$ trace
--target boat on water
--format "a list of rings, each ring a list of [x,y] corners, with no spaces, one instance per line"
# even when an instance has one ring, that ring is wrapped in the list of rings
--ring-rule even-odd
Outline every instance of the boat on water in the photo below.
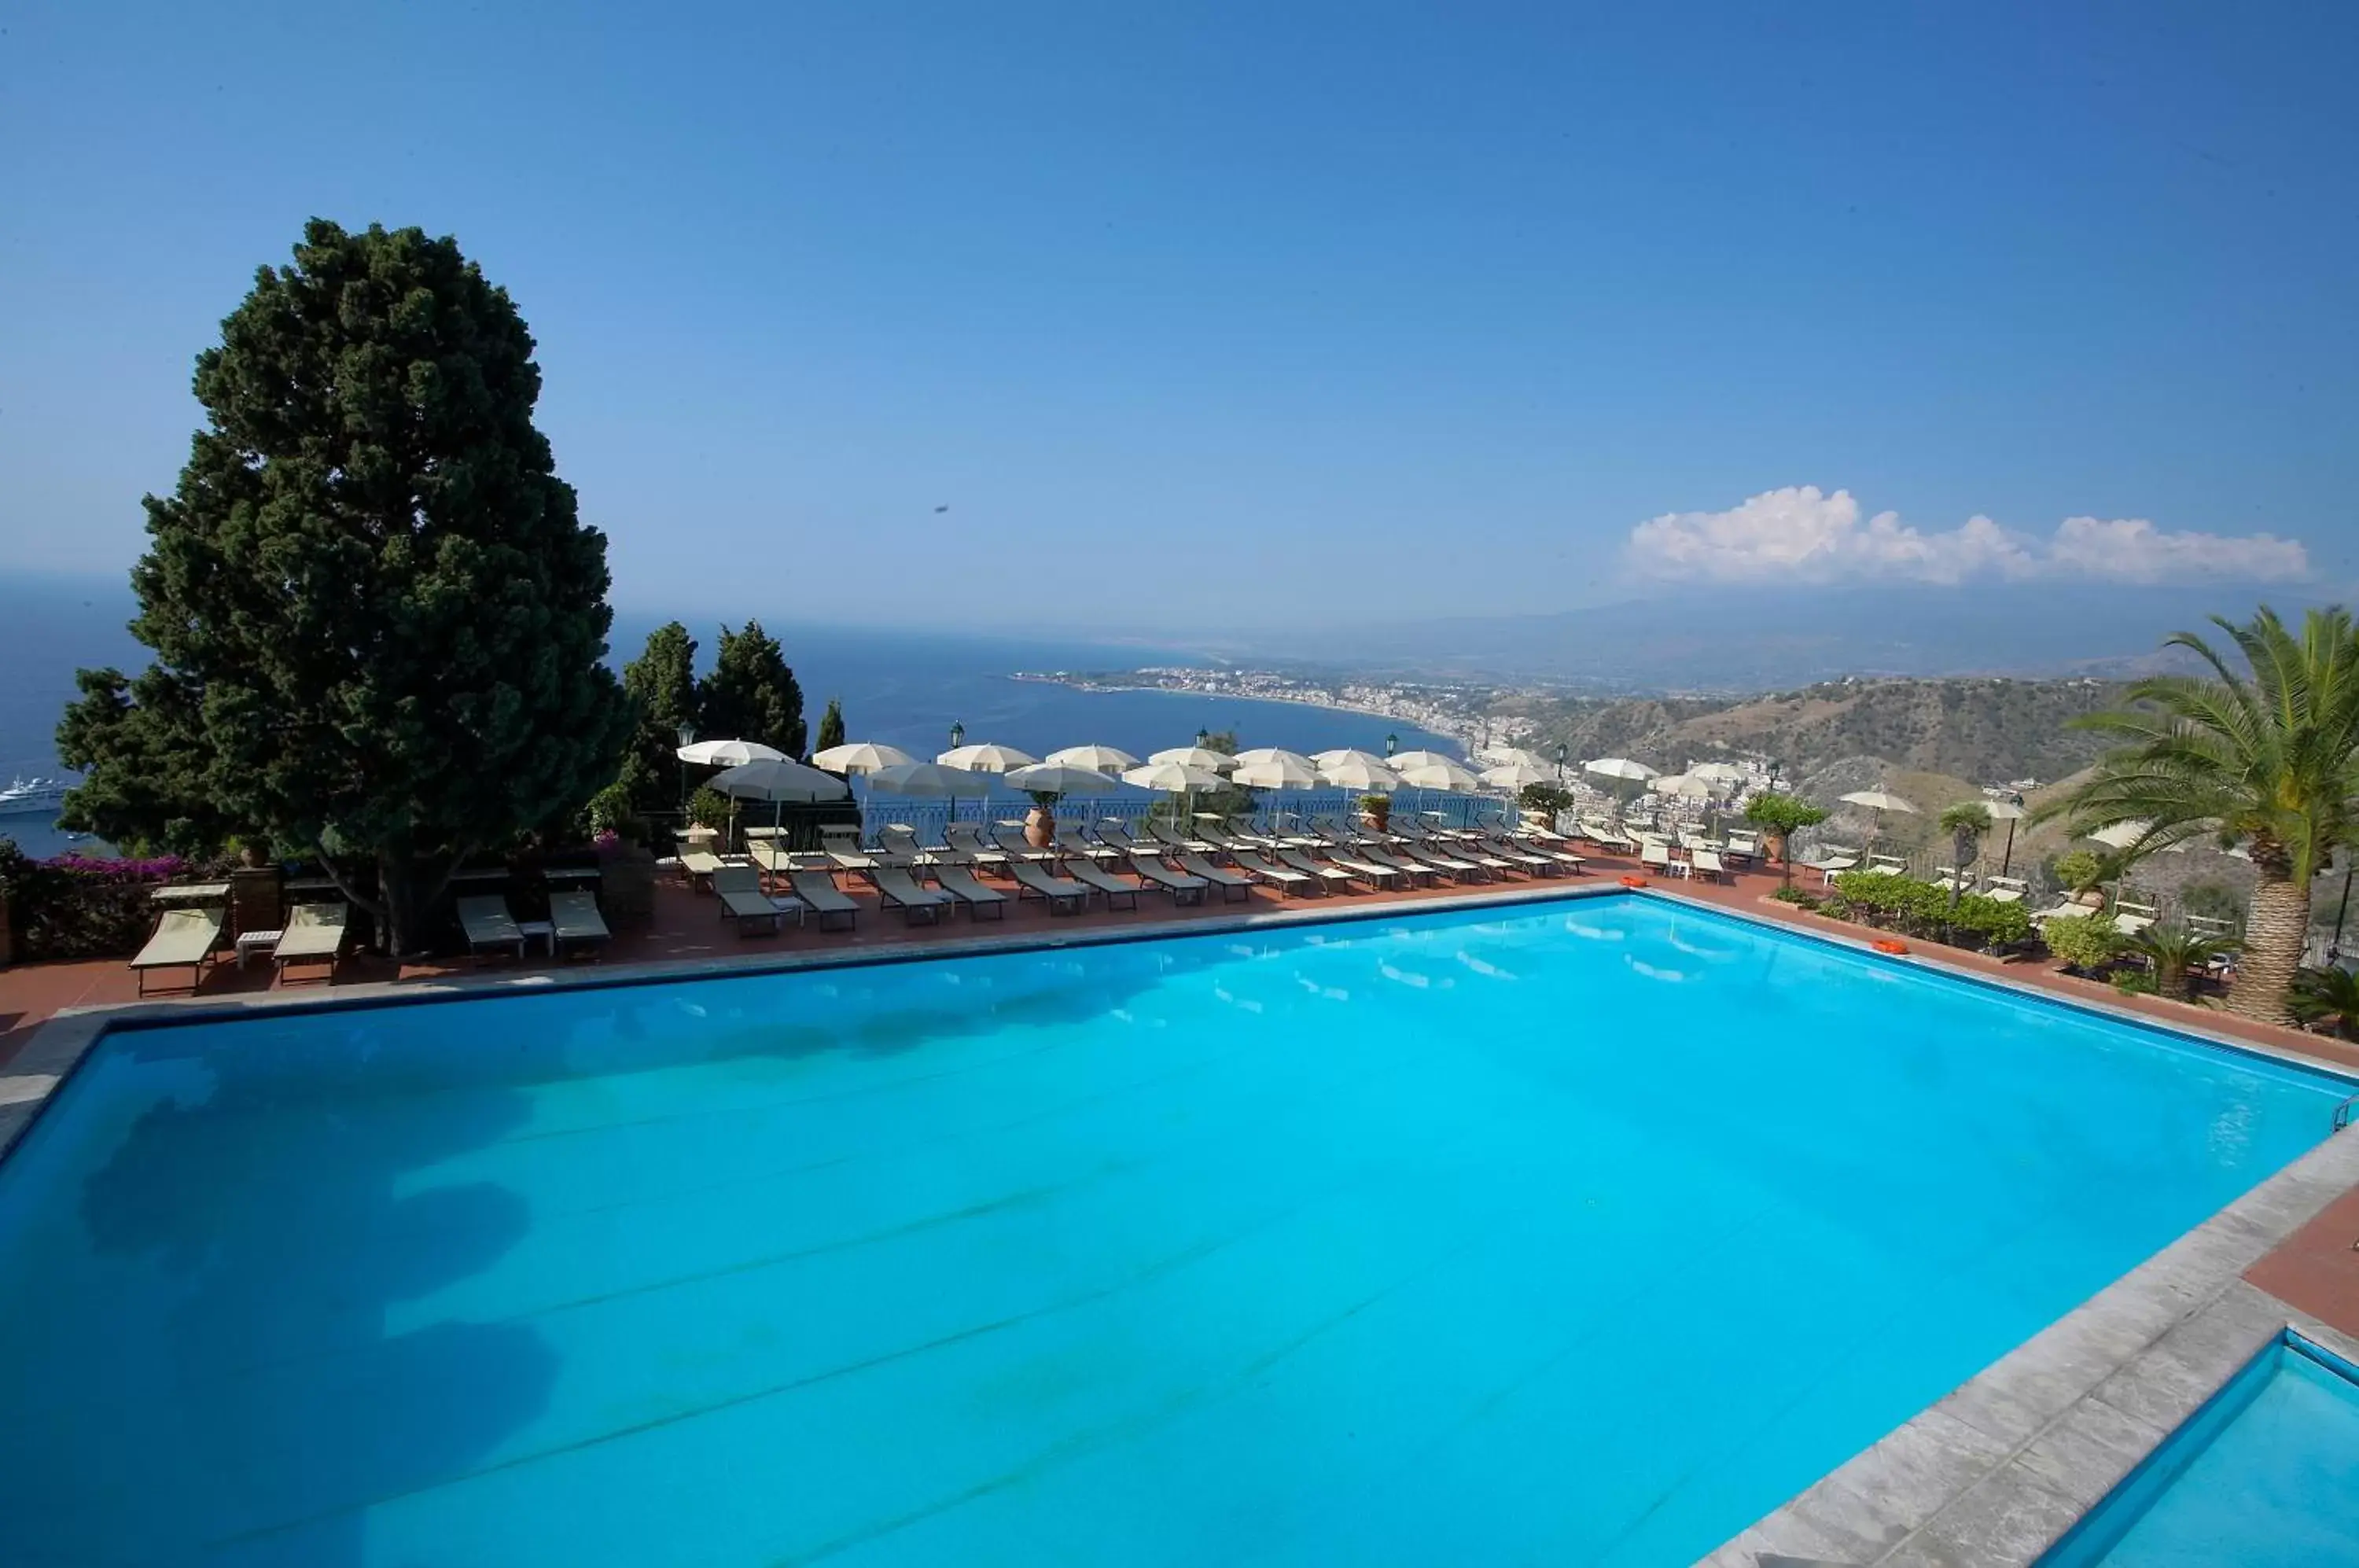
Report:
[[[53,816],[61,809],[65,795],[71,785],[65,779],[38,778],[27,779],[19,777],[0,791],[0,817],[41,815]]]

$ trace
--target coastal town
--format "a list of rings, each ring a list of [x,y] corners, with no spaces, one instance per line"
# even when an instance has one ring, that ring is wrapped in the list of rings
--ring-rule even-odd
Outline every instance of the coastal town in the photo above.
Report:
[[[1219,667],[1151,666],[1119,671],[1021,671],[1013,679],[1053,683],[1093,691],[1163,691],[1298,703],[1387,717],[1461,742],[1471,751],[1490,746],[1521,744],[1537,732],[1537,723],[1526,715],[1492,711],[1503,698],[1526,694],[1486,683],[1354,679],[1341,673]]]

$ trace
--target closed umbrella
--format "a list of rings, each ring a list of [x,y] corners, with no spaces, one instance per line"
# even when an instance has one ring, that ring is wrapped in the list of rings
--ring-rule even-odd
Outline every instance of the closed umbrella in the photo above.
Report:
[[[983,772],[1001,774],[1037,763],[1037,758],[1016,748],[993,743],[976,743],[957,746],[938,755],[934,759],[938,765]]]
[[[1151,764],[1175,763],[1183,766],[1215,772],[1234,767],[1239,759],[1230,755],[1206,747],[1190,746],[1163,749],[1151,754],[1147,760]]]
[[[1048,755],[1045,762],[1095,769],[1101,772],[1113,774],[1138,765],[1138,758],[1118,748],[1104,745],[1090,744],[1061,748]]]
[[[684,762],[699,766],[731,768],[763,760],[788,760],[784,753],[761,743],[734,739],[722,739],[698,742],[677,748],[676,756]]]
[[[1590,760],[1582,764],[1583,771],[1595,776],[1624,780],[1642,780],[1658,777],[1658,770],[1634,759],[1614,757]]]
[[[882,743],[862,742],[830,747],[813,754],[811,760],[813,765],[832,772],[869,774],[884,768],[915,764],[918,758],[897,747]]]

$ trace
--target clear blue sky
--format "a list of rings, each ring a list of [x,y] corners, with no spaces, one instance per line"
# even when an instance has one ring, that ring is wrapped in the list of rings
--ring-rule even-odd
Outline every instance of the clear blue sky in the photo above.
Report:
[[[317,5],[12,6],[0,44],[0,569],[121,571],[140,548],[138,495],[169,487],[195,419],[189,366],[262,262],[281,260],[310,214],[450,232],[516,298],[541,342],[544,427],[612,550],[624,605],[853,619],[1170,626],[1247,617],[1550,609],[1685,581],[2273,578],[2337,591],[2354,572],[2359,477],[2359,6],[2245,6],[756,5],[735,7],[407,5],[367,19]]]

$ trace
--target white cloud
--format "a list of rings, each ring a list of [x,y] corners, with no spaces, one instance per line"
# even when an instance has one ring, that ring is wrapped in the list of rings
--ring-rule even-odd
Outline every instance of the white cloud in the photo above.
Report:
[[[2005,528],[1986,517],[1974,516],[1952,529],[1927,531],[1905,523],[1890,510],[1865,517],[1851,493],[1799,486],[1762,493],[1726,511],[1668,514],[1636,525],[1625,547],[1625,561],[1635,572],[1648,577],[1726,583],[1893,581],[1951,584],[1977,579],[2070,579],[2140,583],[2199,581],[2284,581],[2308,577],[2310,564],[2301,543],[2265,533],[2243,536],[2162,530],[2146,519],[2068,518],[2046,539]]]

